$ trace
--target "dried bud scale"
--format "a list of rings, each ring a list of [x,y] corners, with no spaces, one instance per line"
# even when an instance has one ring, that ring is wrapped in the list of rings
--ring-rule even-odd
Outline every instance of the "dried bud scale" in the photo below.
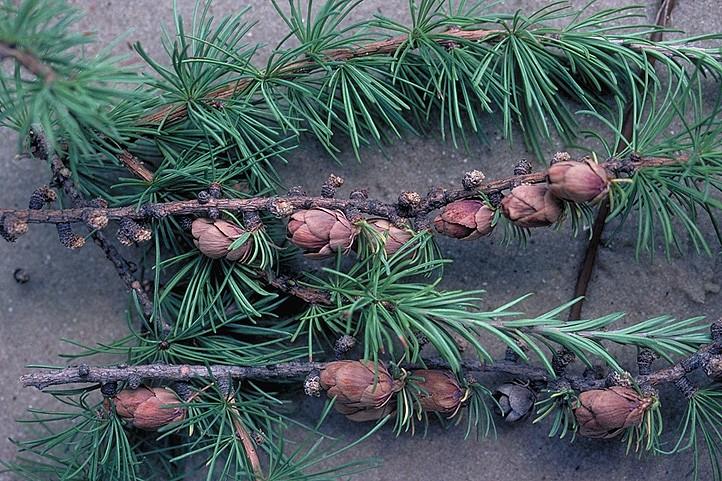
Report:
[[[556,152],[553,156],[550,165],[553,165],[560,162],[564,162],[572,160],[571,155],[567,152]]]
[[[562,213],[562,208],[559,201],[544,184],[524,184],[513,188],[501,203],[503,213],[507,218],[520,227],[525,228],[531,228],[551,225],[559,219]]]
[[[2,227],[3,237],[7,240],[14,240],[28,232],[28,226],[27,222],[10,215],[4,217],[2,223]]]
[[[711,357],[707,363],[704,369],[706,375],[711,379],[717,381],[722,381],[722,354],[718,354]]]
[[[308,374],[304,381],[304,392],[306,396],[313,397],[320,397],[321,392],[322,388],[320,380],[320,375],[319,371],[315,370]]]
[[[290,197],[302,197],[307,195],[307,194],[304,188],[300,186],[293,186],[287,191],[287,195]]]
[[[466,199],[453,202],[447,205],[435,219],[434,224],[436,231],[444,235],[458,239],[465,240],[472,240],[490,234],[493,229],[494,210],[487,206],[483,201],[471,199]]]
[[[283,199],[274,199],[270,205],[269,210],[271,214],[277,218],[283,218],[291,216],[293,214],[294,210],[292,203],[287,200]]]
[[[410,211],[417,207],[421,204],[422,200],[421,196],[419,193],[411,191],[405,191],[400,194],[398,199],[398,203],[399,207],[406,211]]]
[[[654,402],[653,398],[645,397],[632,388],[624,386],[613,386],[607,389],[591,390],[580,393],[577,406],[573,410],[579,426],[579,435],[595,438],[608,438],[617,436],[626,428],[638,425],[642,422],[644,415]]]

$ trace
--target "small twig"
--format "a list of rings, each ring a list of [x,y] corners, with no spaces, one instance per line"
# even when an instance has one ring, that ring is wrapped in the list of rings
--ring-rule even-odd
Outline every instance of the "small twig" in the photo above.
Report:
[[[41,78],[47,83],[53,82],[55,78],[55,74],[54,70],[45,64],[36,57],[30,53],[20,49],[13,45],[4,42],[0,42],[0,61],[6,58],[12,58],[36,76]]]
[[[581,299],[571,307],[568,320],[577,320],[581,318],[584,302],[595,266],[598,253],[610,208],[610,199],[605,199],[600,206],[592,228],[592,234],[580,267],[574,291],[574,297]],[[676,5],[676,0],[661,0],[656,15],[656,25],[663,28],[670,24],[672,11]],[[622,127],[622,135],[617,146],[617,150],[623,148],[625,143],[629,143],[632,139],[634,126],[634,117],[631,109],[627,106]],[[660,29],[652,33],[651,41],[657,43],[662,41],[664,31]],[[657,60],[654,55],[647,55],[649,64],[653,66]]]
[[[261,481],[263,478],[263,473],[258,454],[255,448],[253,441],[240,418],[240,414],[236,405],[235,398],[231,397],[230,396],[229,401],[235,411],[236,411],[232,417],[233,424],[237,435],[243,446],[247,457],[251,465],[252,470],[257,481]]]
[[[40,128],[34,127],[30,133],[32,152],[35,157],[49,162],[53,175],[54,182],[61,187],[74,206],[83,206],[89,204],[77,189],[73,181],[70,177],[70,173],[58,155],[50,151],[46,138]],[[129,290],[135,293],[146,317],[150,317],[154,310],[152,301],[140,282],[132,273],[133,267],[131,263],[125,259],[100,230],[92,230],[91,237],[94,241],[103,251],[114,266],[119,276]],[[164,323],[164,329],[169,329],[168,325]]]
[[[284,292],[310,304],[318,304],[329,305],[331,302],[331,297],[329,293],[314,288],[302,286],[293,279],[285,275],[277,276],[260,270],[257,275],[265,282],[280,291]]]
[[[127,151],[123,151],[118,157],[120,161],[132,174],[148,183],[152,182],[154,178],[154,174],[134,155]]]
[[[124,382],[131,378],[157,382],[186,382],[195,379],[232,379],[236,380],[251,379],[259,381],[283,381],[303,379],[312,371],[323,369],[328,363],[316,362],[291,362],[281,364],[262,366],[238,366],[216,365],[211,366],[154,364],[116,367],[70,367],[53,371],[37,372],[24,375],[19,379],[24,387],[34,387],[41,390],[51,386],[80,383],[105,384],[111,382]],[[564,382],[574,389],[581,391],[604,388],[610,383],[609,379],[592,379],[582,376],[563,375],[555,378],[545,369],[520,362],[502,359],[489,364],[474,360],[463,360],[461,366],[464,371],[508,374],[520,378],[547,384]],[[704,367],[713,359],[722,354],[722,339],[717,339],[672,366],[646,374],[641,374],[632,379],[640,385],[654,386],[674,382],[693,371]],[[403,367],[410,369],[418,368],[449,369],[448,363],[440,359],[426,359],[423,366],[415,365],[407,365]]]

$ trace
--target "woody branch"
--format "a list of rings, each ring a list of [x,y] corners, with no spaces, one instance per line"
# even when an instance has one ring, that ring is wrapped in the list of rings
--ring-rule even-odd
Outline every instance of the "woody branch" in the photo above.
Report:
[[[3,227],[8,234],[18,236],[26,232],[27,224],[38,223],[60,224],[65,223],[84,223],[95,229],[103,229],[109,221],[137,221],[144,222],[169,216],[209,215],[209,211],[254,212],[268,212],[278,217],[287,217],[297,210],[317,208],[334,209],[352,213],[357,212],[386,218],[394,222],[413,219],[422,224],[425,217],[431,212],[459,200],[477,197],[481,194],[493,195],[523,184],[536,184],[546,182],[547,178],[546,170],[538,172],[512,176],[487,182],[465,184],[465,188],[457,190],[433,189],[424,197],[414,192],[402,192],[397,202],[388,203],[360,196],[353,196],[349,199],[340,199],[330,196],[313,196],[301,195],[294,192],[287,196],[256,197],[242,199],[214,198],[158,203],[111,208],[88,206],[58,210],[26,210],[0,209],[0,217],[3,221]],[[681,164],[689,160],[684,156],[673,158],[648,157],[644,158],[622,159],[611,158],[600,165],[616,177],[627,175],[639,169]],[[341,183],[342,179],[331,176]]]
[[[324,369],[329,363],[323,362],[290,362],[266,366],[188,365],[155,364],[115,367],[90,367],[86,365],[65,368],[60,370],[31,373],[21,377],[20,382],[25,387],[34,387],[41,390],[56,385],[84,383],[103,384],[133,381],[158,382],[187,382],[196,379],[223,379],[267,381],[273,382],[303,379],[311,372]],[[566,374],[556,377],[543,368],[514,360],[502,359],[489,363],[473,360],[462,360],[462,371],[469,372],[507,374],[515,377],[548,385],[566,385],[579,391],[603,388],[617,383],[617,377],[613,375],[601,379]],[[655,386],[676,382],[694,371],[705,368],[712,362],[719,363],[722,356],[722,319],[711,325],[712,342],[699,348],[696,352],[667,367],[632,377],[631,381],[641,386]],[[431,358],[424,361],[424,365],[405,365],[409,369],[431,368],[436,369],[449,369],[449,364],[439,358]]]

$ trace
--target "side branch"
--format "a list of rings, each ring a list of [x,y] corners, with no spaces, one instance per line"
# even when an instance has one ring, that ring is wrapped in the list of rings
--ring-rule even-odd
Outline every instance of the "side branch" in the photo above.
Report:
[[[47,83],[51,83],[55,78],[55,74],[54,70],[42,62],[35,56],[12,45],[5,42],[0,41],[0,61],[6,58],[12,58],[34,75],[41,78]]]
[[[311,73],[329,63],[349,61],[353,59],[377,55],[394,56],[401,47],[413,41],[407,35],[400,35],[353,48],[334,49],[319,53],[315,57],[294,61],[273,71],[261,71],[259,77],[275,75],[285,77],[291,77]],[[457,28],[450,28],[434,37],[435,42],[443,46],[462,42],[473,43],[482,41],[493,42],[510,33],[504,29],[480,29],[464,30]],[[162,123],[173,123],[183,120],[187,114],[186,105],[177,104],[166,106],[140,119],[139,125],[154,125]],[[610,40],[632,51],[643,53],[650,52],[672,58],[681,55],[674,49],[657,43],[629,42],[622,40]],[[228,99],[242,92],[257,81],[256,77],[241,79],[212,91],[207,97],[207,101]],[[688,51],[704,52],[703,48],[686,47]],[[549,37],[558,39],[559,35],[552,33]]]

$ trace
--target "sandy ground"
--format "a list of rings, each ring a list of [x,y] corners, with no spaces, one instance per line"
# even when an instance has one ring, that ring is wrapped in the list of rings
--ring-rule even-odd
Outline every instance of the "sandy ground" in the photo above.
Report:
[[[61,364],[58,354],[72,350],[59,339],[72,338],[89,344],[118,338],[124,334],[127,296],[113,269],[92,245],[74,253],[59,246],[53,228],[36,227],[14,245],[0,244],[0,364],[5,382],[0,389],[0,459],[10,459],[15,451],[8,438],[22,437],[22,428],[12,420],[23,417],[26,408],[47,405],[48,397],[18,386],[15,380],[31,364]],[[376,456],[384,462],[383,468],[357,477],[368,480],[413,479],[423,481],[456,480],[609,480],[683,480],[690,467],[686,456],[649,458],[626,457],[621,443],[580,440],[573,443],[546,438],[546,427],[527,423],[516,426],[499,425],[497,439],[465,442],[459,429],[445,432],[433,425],[426,437],[396,436],[384,429],[354,451],[354,456]],[[392,199],[402,190],[415,189],[424,192],[435,185],[455,186],[464,171],[479,168],[491,177],[508,174],[515,161],[528,155],[520,144],[497,143],[499,120],[490,116],[484,129],[492,145],[472,142],[468,152],[456,150],[436,138],[405,138],[396,141],[382,153],[375,149],[363,150],[361,165],[346,151],[340,167],[310,142],[292,155],[290,165],[280,169],[288,185],[301,184],[313,192],[330,171],[344,176],[349,187],[367,187],[373,196]],[[712,257],[689,255],[667,261],[662,256],[635,262],[631,225],[602,249],[584,314],[591,316],[625,310],[632,321],[660,314],[718,317],[722,311],[721,279],[722,255],[717,247]],[[467,243],[441,241],[442,251],[456,262],[448,269],[445,284],[448,288],[481,288],[487,291],[486,302],[492,307],[529,292],[537,294],[522,306],[532,314],[566,301],[572,296],[575,275],[586,241],[572,238],[568,232],[535,231],[526,249],[504,248],[496,239]],[[170,20],[170,1],[74,0],[89,13],[82,29],[98,31],[103,42],[131,29],[128,40],[140,40],[154,56],[159,56],[160,19]],[[4,130],[0,135],[0,206],[24,207],[32,190],[49,179],[45,167],[34,161],[15,159],[16,137]],[[721,7],[716,0],[680,0],[672,23],[696,33],[721,31]],[[246,3],[252,6],[249,16],[263,24],[254,30],[252,40],[272,44],[286,32],[266,0],[246,1],[218,0],[212,9],[219,15]],[[406,1],[366,0],[356,13],[359,18],[377,13],[404,18]],[[365,429],[334,416],[330,432],[345,440],[362,435]],[[500,1],[503,10],[537,8],[547,3],[537,0]],[[32,280],[21,286],[12,279],[15,268],[25,268]],[[313,400],[302,401],[310,421],[321,404]],[[182,11],[190,12],[193,1],[178,0]],[[603,0],[598,6],[620,6],[621,1]]]

